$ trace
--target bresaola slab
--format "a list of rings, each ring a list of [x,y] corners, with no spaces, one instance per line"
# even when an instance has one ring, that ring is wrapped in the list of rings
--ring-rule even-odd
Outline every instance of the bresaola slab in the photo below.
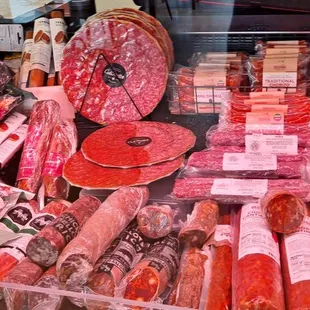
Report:
[[[130,122],[124,123],[113,124],[95,132],[85,139],[82,145],[82,153],[86,159],[100,165],[110,167],[125,168],[142,166],[146,166],[175,159],[185,153],[195,145],[196,138],[190,130],[174,124],[169,124],[157,122]]]
[[[77,152],[68,160],[64,167],[63,177],[72,185],[87,189],[117,189],[124,186],[145,185],[162,178],[168,176],[178,169],[179,169],[183,161],[183,156],[177,158],[173,160],[159,164],[146,167],[123,169],[102,167],[86,160],[81,152]],[[118,157],[118,154],[114,155]]]

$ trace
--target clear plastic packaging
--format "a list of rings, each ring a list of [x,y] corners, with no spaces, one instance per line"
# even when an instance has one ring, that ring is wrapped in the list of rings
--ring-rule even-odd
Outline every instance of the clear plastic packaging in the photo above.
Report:
[[[269,229],[265,220],[259,204],[255,203],[245,205],[234,215],[233,222],[233,271],[232,294],[232,310],[245,309],[266,309],[285,310],[284,294],[281,271],[279,245],[277,235]]]
[[[0,93],[3,89],[12,78],[13,78],[14,74],[8,66],[2,61],[0,61]]]
[[[299,198],[293,194],[285,190],[280,190],[276,191],[268,191],[265,195],[261,200],[261,205],[263,213],[270,228],[274,231],[280,233],[290,233],[297,229],[302,223],[307,213],[307,208],[305,203]]]

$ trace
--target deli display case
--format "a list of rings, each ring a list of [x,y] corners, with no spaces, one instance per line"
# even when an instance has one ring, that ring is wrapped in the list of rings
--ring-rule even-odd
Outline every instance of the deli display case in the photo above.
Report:
[[[151,309],[174,310],[187,308],[208,310],[273,309],[285,310],[310,309],[310,278],[309,274],[310,254],[310,164],[308,150],[310,143],[310,108],[309,89],[310,45],[309,4],[260,1],[115,1],[115,7],[91,1],[66,1],[47,4],[15,19],[0,21],[5,27],[18,22],[18,37],[23,50],[13,51],[0,48],[0,310],[77,309]]]

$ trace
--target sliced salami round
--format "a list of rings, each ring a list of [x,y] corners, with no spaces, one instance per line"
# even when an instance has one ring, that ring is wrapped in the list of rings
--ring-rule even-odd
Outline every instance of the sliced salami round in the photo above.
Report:
[[[185,153],[195,145],[196,138],[191,131],[183,127],[173,124],[154,122],[140,121],[142,122],[133,122],[113,124],[98,130],[87,137],[82,144],[82,152],[86,159],[100,165],[108,167],[127,168],[145,166],[171,160],[176,158]]]
[[[166,86],[168,74],[168,67],[165,55],[157,40],[145,30],[132,22],[116,19],[96,19],[82,27],[73,37],[63,50],[63,56],[61,64],[61,73],[64,90],[69,100],[84,117],[101,124],[109,124],[114,122],[139,120],[153,111],[162,98]]]
[[[146,185],[152,182],[168,176],[178,169],[179,169],[182,164],[184,158],[182,156],[174,160],[159,164],[147,167],[133,168],[128,169],[108,168],[102,167],[86,160],[81,152],[77,152],[68,160],[64,167],[63,176],[71,185],[87,189],[109,189],[114,190],[126,186]]]

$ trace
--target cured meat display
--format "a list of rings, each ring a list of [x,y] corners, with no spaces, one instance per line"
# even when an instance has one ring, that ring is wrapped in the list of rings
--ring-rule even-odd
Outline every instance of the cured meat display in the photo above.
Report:
[[[56,263],[57,259],[61,252],[70,241],[76,237],[80,230],[86,222],[94,213],[99,207],[101,203],[97,198],[89,196],[80,198],[76,201],[59,217],[49,225],[44,228],[29,242],[26,250],[28,257],[40,265],[45,267],[49,267]]]
[[[196,138],[191,131],[175,124],[169,124],[149,121],[147,122],[133,122],[113,124],[99,130],[88,136],[84,141],[81,149],[83,154],[86,159],[100,165],[109,167],[128,168],[143,166],[159,163],[175,159],[185,153],[195,145]]]
[[[137,216],[138,227],[142,234],[147,237],[151,239],[156,239],[164,237],[168,235],[172,231],[173,227],[174,215],[175,215],[169,205],[150,205],[146,206],[140,210]]]
[[[54,309],[56,310],[60,304],[62,300],[61,296],[45,294],[43,293],[29,292],[28,295],[28,302],[27,302],[29,310],[44,310],[48,309],[50,310]],[[35,284],[36,288],[37,287],[52,289],[59,289],[59,283],[58,279],[56,275],[56,267],[52,266],[45,272]]]
[[[293,194],[285,190],[281,190],[279,191],[273,191],[267,192],[265,196],[261,200],[262,210],[267,221],[269,226],[273,231],[281,233],[290,233],[296,230],[302,223],[307,213],[307,208],[305,203],[299,198]]]
[[[65,120],[59,122],[55,127],[53,131],[48,152],[45,160],[42,173],[45,190],[45,195],[49,197],[66,199],[68,196],[70,187],[68,183],[62,178],[63,167],[68,158],[73,155],[76,151],[78,141],[77,140],[77,130],[75,125],[72,120]]]
[[[310,307],[310,280],[307,266],[309,265],[309,258],[310,244],[309,240],[310,233],[309,226],[310,224],[309,211],[308,209],[307,215],[301,226],[291,233],[282,236],[281,245],[281,260],[284,283],[284,288],[285,292],[287,309],[306,309]],[[294,263],[298,256],[298,264]]]
[[[262,197],[268,190],[281,190],[284,188],[304,201],[310,201],[309,193],[310,189],[310,184],[300,179],[282,180],[283,179],[275,180],[267,180],[264,183],[260,182],[266,180],[254,180],[252,179],[242,180],[241,186],[245,188],[252,188],[259,185],[261,192],[258,193],[249,191],[245,194],[237,191],[233,194],[231,194],[227,191],[226,193],[214,194],[211,193],[212,188],[216,179],[210,178],[190,178],[188,179],[176,179],[173,190],[173,196],[180,199],[198,200],[205,199],[215,199],[219,202],[226,203],[238,203],[253,202],[257,201],[258,195]],[[231,184],[235,183],[233,179],[228,179],[227,184]],[[226,179],[218,179],[222,181]]]
[[[259,204],[256,203],[243,206],[237,216],[235,231],[236,236],[234,250],[236,253],[236,258],[234,266],[234,282],[232,286],[233,290],[233,303],[235,309],[264,309],[285,310],[284,295],[281,272],[279,247],[277,235],[270,230],[267,225]]]
[[[111,244],[114,240],[136,215],[141,207],[145,205],[149,196],[149,190],[145,187],[123,187],[109,196],[99,208],[90,218],[83,227],[77,237],[70,242],[65,248],[59,257],[57,263],[57,274],[62,287],[72,291],[81,291],[84,284],[86,284],[89,274],[93,269],[93,267],[99,258]],[[73,301],[80,304],[80,301]]]
[[[178,273],[177,278],[174,284],[169,300],[170,305],[195,309],[199,309],[203,284],[203,282],[205,275],[205,263],[208,258],[207,253],[196,248],[188,248],[183,251],[181,259]]]
[[[114,241],[104,254],[98,260],[94,268],[94,272],[90,275],[89,280],[87,285],[91,292],[107,296],[114,296],[116,287],[118,287],[123,277],[137,264],[149,247],[149,242],[144,241],[143,236],[137,227],[137,222],[132,222]],[[87,303],[87,310],[96,309],[103,309],[105,305],[102,303],[89,300]]]
[[[132,18],[127,17],[122,18],[116,14],[116,18],[111,18],[111,14],[99,14],[84,24],[75,34],[64,48],[61,69],[62,83],[69,100],[80,113],[87,118],[101,124],[106,124],[123,121],[130,121],[139,120],[153,111],[162,98],[164,93],[168,76],[168,63],[173,61],[167,55],[168,49],[163,50],[157,38],[161,35],[147,32],[150,28],[142,24],[150,23],[138,13],[131,11]],[[155,27],[158,27],[158,22]]]
[[[179,240],[183,243],[193,247],[202,247],[202,246],[208,238],[214,231],[219,217],[219,209],[218,205],[215,201],[209,200],[206,200],[195,203],[193,212],[188,217],[184,227],[181,230],[179,234]]]
[[[41,175],[49,144],[54,127],[59,120],[60,114],[60,107],[58,103],[53,100],[48,100],[44,101],[39,101],[35,103],[30,116],[28,132],[25,142],[19,166],[17,179],[19,188],[36,193],[41,183]]]
[[[153,243],[144,257],[127,275],[122,281],[120,285],[118,294],[127,299],[141,301],[155,301],[159,295],[160,296],[171,282],[174,281],[179,265],[179,240],[170,233],[168,236]]]
[[[63,176],[71,185],[88,189],[117,189],[124,186],[145,185],[162,178],[169,176],[178,169],[179,169],[183,162],[183,156],[170,161],[146,167],[123,169],[102,167],[86,160],[81,152],[77,152],[65,163]]]

